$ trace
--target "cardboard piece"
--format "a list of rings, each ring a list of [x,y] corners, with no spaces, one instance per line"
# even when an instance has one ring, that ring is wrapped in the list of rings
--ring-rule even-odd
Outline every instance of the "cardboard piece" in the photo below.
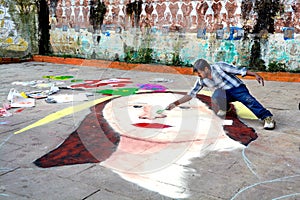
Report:
[[[35,99],[25,98],[24,97],[21,93],[19,93],[16,89],[12,88],[9,93],[7,97],[7,100],[10,101],[10,105],[12,108],[21,107],[34,107],[35,105]]]
[[[18,97],[20,96],[15,96],[11,102],[11,107],[14,108],[19,108],[30,107],[34,107],[35,105],[35,99],[28,98]]]
[[[87,101],[88,99],[85,93],[80,93],[78,94],[69,94],[53,95],[49,96],[44,100],[48,103],[63,103],[72,102]]]

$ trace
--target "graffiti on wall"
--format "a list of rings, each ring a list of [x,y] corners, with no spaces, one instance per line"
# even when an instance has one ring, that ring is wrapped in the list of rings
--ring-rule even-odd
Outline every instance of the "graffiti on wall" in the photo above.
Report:
[[[163,1],[155,0],[150,2],[145,0],[135,1],[120,0],[116,1],[108,0],[104,1],[100,0],[95,1],[89,0],[58,0],[56,5],[50,5],[51,31],[51,43],[55,53],[61,55],[70,54],[78,57],[109,60],[144,61],[138,53],[147,54],[151,57],[150,62],[156,62],[166,64],[173,64],[186,65],[190,64],[199,57],[205,57],[210,61],[216,61],[220,60],[248,67],[253,39],[243,40],[244,28],[253,29],[256,22],[257,14],[254,7],[254,0],[243,5],[243,1],[237,0],[207,1],[209,0],[193,1],[173,0]],[[262,45],[262,57],[266,63],[273,61],[286,63],[292,69],[299,68],[299,47],[297,43],[300,25],[299,17],[300,9],[300,3],[295,1],[284,1],[284,14],[277,13],[274,23],[275,33],[269,37],[268,46]],[[102,10],[98,9],[102,18],[91,19],[91,14],[96,15],[90,11],[99,8],[103,6]],[[247,9],[248,15],[243,21],[242,17],[242,9]],[[290,49],[282,52],[277,49]],[[174,58],[178,59],[175,64]]]
[[[17,30],[15,23],[12,19],[12,17],[9,12],[9,8],[8,5],[0,2],[0,49],[1,47],[3,53],[5,53],[5,49],[7,51],[26,51],[28,47],[28,43],[25,39],[21,37]]]

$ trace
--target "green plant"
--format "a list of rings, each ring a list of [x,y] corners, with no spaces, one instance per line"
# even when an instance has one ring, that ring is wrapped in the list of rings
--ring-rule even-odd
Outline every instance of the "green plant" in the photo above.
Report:
[[[300,68],[297,69],[289,70],[290,73],[300,73]]]
[[[134,50],[134,47],[126,46],[125,49],[125,59],[124,57],[125,62],[134,63],[152,63],[153,61],[152,55],[153,51],[153,49],[149,48],[139,48],[138,50]]]
[[[129,46],[128,47],[125,43],[124,48],[125,55],[124,60],[124,61],[130,63],[134,62],[136,55],[135,57],[136,53],[136,52],[133,47]]]
[[[137,53],[137,62],[142,63],[152,63],[153,59],[152,58],[153,49],[149,48],[140,48]]]
[[[267,71],[272,72],[285,72],[287,71],[287,67],[284,63],[276,62],[273,62],[269,63],[267,70]]]
[[[184,65],[184,62],[182,61],[178,52],[176,52],[172,53],[173,58],[172,56],[172,65],[176,66],[180,66]]]

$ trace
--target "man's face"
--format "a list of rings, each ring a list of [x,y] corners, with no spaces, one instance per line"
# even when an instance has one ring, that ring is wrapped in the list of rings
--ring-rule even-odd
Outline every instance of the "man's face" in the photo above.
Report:
[[[196,72],[198,76],[199,77],[203,79],[206,78],[210,78],[211,77],[210,74],[210,70],[206,67],[205,66],[204,70],[197,70],[197,72]]]

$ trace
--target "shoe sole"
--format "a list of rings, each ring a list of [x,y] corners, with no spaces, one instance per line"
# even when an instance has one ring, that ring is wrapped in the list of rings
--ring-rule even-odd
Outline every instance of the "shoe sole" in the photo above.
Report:
[[[276,122],[274,122],[274,127],[272,127],[274,128],[264,127],[265,130],[274,130],[276,126]]]

